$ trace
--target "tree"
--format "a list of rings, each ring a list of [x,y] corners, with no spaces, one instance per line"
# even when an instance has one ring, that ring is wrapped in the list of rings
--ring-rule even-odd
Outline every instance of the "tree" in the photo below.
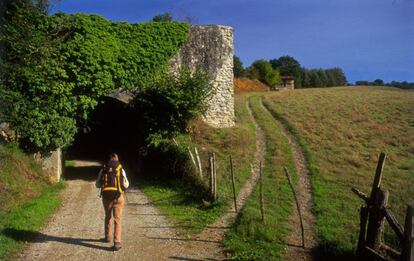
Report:
[[[302,78],[303,74],[301,73],[300,72],[297,76],[296,78],[295,76],[294,88],[297,89],[303,88],[302,83],[303,82]]]
[[[153,22],[171,22],[173,21],[173,17],[171,13],[169,12],[165,12],[165,13],[154,16],[152,19]]]
[[[322,82],[319,75],[318,70],[314,69],[310,71],[310,86],[313,87],[320,87],[322,86]]]
[[[249,78],[250,79],[255,79],[259,80],[260,78],[260,74],[258,69],[254,67],[251,66],[245,69],[245,76]]]
[[[322,69],[318,69],[317,72],[318,75],[321,83],[319,87],[327,87],[328,85],[327,86],[328,81],[327,74],[326,76],[325,70]]]
[[[295,85],[296,88],[300,88],[302,87],[301,66],[299,62],[291,56],[285,55],[286,56],[282,56],[277,59],[270,60],[271,65],[272,64],[273,68],[278,70],[282,76],[292,76],[294,77]]]
[[[277,59],[270,60],[270,62],[273,67],[273,68],[278,69],[281,75],[284,76],[293,76],[295,77],[299,75],[301,70],[301,66],[299,62],[291,56],[285,55],[286,56],[282,56]]]
[[[379,86],[384,86],[384,81],[381,79],[377,79],[373,81],[372,85]]]
[[[47,15],[51,6],[51,4],[49,0],[36,0],[34,1],[32,0],[33,6],[37,8],[42,14]]]
[[[386,84],[386,86],[390,86],[399,88],[404,89],[414,89],[414,82],[409,82],[405,81],[401,82],[397,81],[393,81],[391,82]]]
[[[302,87],[305,88],[311,87],[311,78],[309,70],[305,68],[303,68],[301,74],[302,74],[301,79],[302,77]]]
[[[74,112],[73,108],[67,106],[68,97],[64,95],[61,86],[47,80],[62,72],[58,68],[57,60],[49,59],[55,55],[55,41],[45,33],[46,19],[44,1],[39,6],[36,1],[24,0],[10,0],[1,2],[6,13],[1,18],[1,43],[2,49],[0,63],[0,94],[1,114],[4,120],[8,122],[21,138],[22,145],[30,145],[30,149],[41,149],[46,150],[58,147],[63,147],[70,144],[76,132],[76,121],[68,115]]]
[[[332,69],[333,73],[335,76],[336,86],[343,86],[347,85],[347,82],[346,77],[342,69],[337,67],[336,67]]]
[[[241,61],[239,57],[234,55],[233,58],[233,69],[234,77],[243,77],[245,74],[245,70]]]
[[[281,82],[280,74],[278,70],[274,69],[270,63],[271,62],[269,62],[265,60],[256,60],[250,67],[248,70],[248,75],[252,76],[254,75],[255,76],[251,78],[255,78],[266,84],[272,88],[273,88],[278,84]]]
[[[327,78],[327,87],[330,87],[337,86],[337,82],[335,77],[335,73],[333,69],[327,69],[326,71],[325,69],[325,73]]]
[[[370,82],[369,81],[361,80],[360,81],[356,81],[355,84],[355,85],[359,86],[363,86],[361,85],[365,86],[370,85]]]

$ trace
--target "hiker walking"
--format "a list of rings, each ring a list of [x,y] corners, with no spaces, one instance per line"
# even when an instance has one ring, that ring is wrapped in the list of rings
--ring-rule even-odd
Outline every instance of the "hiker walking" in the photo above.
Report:
[[[125,171],[119,161],[118,155],[112,152],[107,163],[100,171],[96,183],[96,187],[101,189],[101,193],[103,205],[105,212],[105,221],[104,225],[105,229],[105,242],[111,242],[113,236],[114,248],[115,252],[121,249],[122,213],[125,199],[124,190],[129,187],[129,183],[127,179]],[[114,222],[114,234],[113,232],[113,228],[112,219]]]

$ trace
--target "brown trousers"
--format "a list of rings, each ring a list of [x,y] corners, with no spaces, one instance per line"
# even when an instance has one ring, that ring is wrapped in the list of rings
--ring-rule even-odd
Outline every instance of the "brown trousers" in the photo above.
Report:
[[[103,204],[105,212],[105,238],[110,239],[112,238],[112,232],[113,228],[112,224],[112,220],[114,220],[114,242],[121,242],[122,224],[122,214],[124,203],[124,194],[122,193],[120,197],[114,200],[109,199],[105,199],[105,197],[103,197]]]

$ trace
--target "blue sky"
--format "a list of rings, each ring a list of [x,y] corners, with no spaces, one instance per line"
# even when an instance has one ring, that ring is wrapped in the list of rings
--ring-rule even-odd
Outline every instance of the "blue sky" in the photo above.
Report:
[[[382,79],[387,82],[393,80],[414,82],[414,0],[255,0],[106,0],[63,0],[53,7],[52,12],[59,10],[68,13],[89,13],[98,14],[114,21],[142,22],[150,21],[153,16],[165,12],[171,12],[176,19],[191,17],[195,24],[219,24],[233,26],[234,33],[235,54],[240,57],[245,67],[249,66],[255,59],[273,59],[285,55],[291,55],[307,68],[322,68],[339,67],[343,69],[349,81]]]

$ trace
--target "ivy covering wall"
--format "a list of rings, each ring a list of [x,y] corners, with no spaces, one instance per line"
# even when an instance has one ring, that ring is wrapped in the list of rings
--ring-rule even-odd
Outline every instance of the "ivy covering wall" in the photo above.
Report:
[[[96,15],[75,14],[69,15],[61,13],[51,16],[45,16],[23,5],[29,1],[19,0],[6,7],[7,12],[3,19],[1,43],[6,52],[2,52],[1,65],[0,101],[2,105],[1,115],[19,134],[28,147],[37,150],[51,150],[69,145],[79,128],[84,126],[90,113],[99,103],[101,97],[118,88],[130,89],[147,87],[158,73],[162,73],[169,60],[186,40],[189,32],[189,25],[185,23],[164,22],[134,24],[123,22],[113,22]]]

